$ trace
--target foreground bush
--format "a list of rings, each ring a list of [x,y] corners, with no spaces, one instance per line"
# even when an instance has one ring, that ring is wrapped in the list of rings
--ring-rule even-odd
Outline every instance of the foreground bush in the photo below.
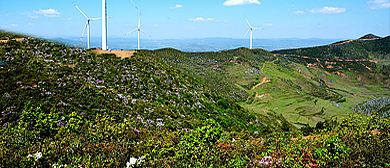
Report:
[[[51,167],[63,165],[70,167],[138,167],[259,167],[263,166],[284,167],[388,167],[390,163],[390,125],[389,119],[382,119],[372,122],[371,117],[356,116],[351,119],[335,120],[325,122],[323,129],[317,130],[310,136],[293,138],[290,133],[274,133],[267,136],[259,136],[245,131],[241,132],[226,132],[211,119],[206,126],[186,131],[171,131],[163,129],[138,129],[132,126],[134,122],[129,119],[116,123],[113,118],[105,118],[99,115],[93,122],[85,124],[77,128],[69,126],[56,129],[56,133],[48,134],[42,134],[43,126],[32,130],[25,127],[22,121],[14,125],[1,126],[0,133],[0,167]]]

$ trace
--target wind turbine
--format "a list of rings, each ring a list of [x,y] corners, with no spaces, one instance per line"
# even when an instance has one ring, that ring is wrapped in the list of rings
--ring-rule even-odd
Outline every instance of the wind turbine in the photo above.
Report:
[[[139,16],[138,28],[135,29],[125,34],[124,35],[124,36],[134,32],[137,31],[138,31],[138,50],[140,50],[140,32],[142,32],[147,35],[151,37],[152,37],[152,36],[148,34],[140,28],[140,21],[141,13]]]
[[[90,21],[102,19],[100,18],[88,18],[81,10],[81,9],[76,6],[77,5],[72,2],[75,7],[80,11],[87,20],[80,40],[81,41],[84,35],[86,28],[87,30],[87,47],[89,50],[90,46]]]
[[[253,33],[253,29],[257,29],[259,28],[255,28],[251,26],[247,18],[245,17],[246,20],[249,26],[249,28],[245,35],[244,34],[243,40],[250,31],[250,49],[252,49],[252,41]]]

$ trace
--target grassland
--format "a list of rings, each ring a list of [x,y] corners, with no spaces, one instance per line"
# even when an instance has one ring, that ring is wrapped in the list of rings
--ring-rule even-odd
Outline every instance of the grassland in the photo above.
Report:
[[[379,67],[369,61],[361,62],[353,62],[333,60],[318,60],[318,58],[308,58],[292,57],[276,54],[271,54],[263,50],[251,50],[240,48],[235,50],[227,51],[204,53],[185,53],[174,50],[161,50],[147,53],[155,56],[174,65],[183,71],[189,73],[200,82],[207,83],[212,89],[233,100],[239,101],[241,106],[258,114],[264,115],[275,114],[282,116],[297,129],[308,125],[313,126],[317,123],[333,116],[340,116],[345,117],[349,115],[351,111],[351,107],[358,103],[369,100],[375,97],[384,97],[389,96],[390,91],[387,87],[390,83],[385,81],[390,78],[373,70]],[[315,66],[308,66],[309,63]]]

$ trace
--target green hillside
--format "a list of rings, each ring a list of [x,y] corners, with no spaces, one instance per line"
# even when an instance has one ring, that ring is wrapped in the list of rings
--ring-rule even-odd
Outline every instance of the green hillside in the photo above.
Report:
[[[70,119],[73,112],[81,116],[87,122],[96,118],[96,114],[101,114],[105,117],[110,117],[120,121],[126,118],[136,119],[141,127],[154,127],[158,120],[164,120],[165,128],[173,130],[192,129],[206,124],[206,120],[214,119],[226,129],[240,130],[245,129],[252,131],[261,131],[262,127],[254,125],[247,127],[246,122],[262,121],[261,116],[255,116],[228,98],[236,98],[228,93],[233,92],[235,85],[219,88],[223,83],[211,86],[214,82],[205,83],[194,77],[195,68],[184,71],[153,56],[141,52],[129,59],[121,59],[111,55],[95,55],[81,49],[69,48],[58,44],[37,39],[30,39],[23,42],[11,41],[1,48],[1,59],[8,63],[1,70],[1,86],[0,94],[4,97],[1,101],[1,110],[5,115],[1,118],[0,123],[12,123],[19,119],[22,111],[39,108],[43,113],[57,112],[61,114],[58,118]],[[221,83],[224,77],[211,73],[207,77],[219,77]]]
[[[242,48],[233,50],[217,52],[186,53],[171,49],[166,49],[154,51],[141,51],[139,54],[152,56],[160,59],[189,74],[198,81],[207,85],[215,92],[220,93],[225,97],[240,102],[241,106],[258,114],[269,116],[280,115],[287,119],[294,127],[299,128],[308,124],[314,125],[319,121],[330,118],[332,116],[348,116],[351,111],[351,107],[360,102],[369,100],[376,97],[390,96],[389,83],[389,76],[385,76],[388,71],[381,69],[382,73],[376,71],[379,67],[375,63],[368,61],[340,61],[335,59],[331,60],[319,60],[316,58],[305,58],[290,56],[274,55],[266,51],[257,49],[253,50]],[[309,64],[318,64],[315,66],[306,66]]]
[[[367,35],[357,40],[342,41],[330,45],[314,47],[305,48],[297,49],[291,49],[285,50],[273,51],[273,53],[282,54],[288,54],[293,55],[306,56],[314,58],[331,59],[366,59],[389,58],[390,50],[390,36],[383,38],[376,39],[368,38],[372,36]]]
[[[187,53],[171,49],[137,51],[131,58],[120,58],[112,54],[97,55],[92,52],[40,39],[2,31],[0,37],[6,41],[0,41],[0,60],[5,63],[0,66],[0,167],[262,167],[266,166],[281,167],[382,167],[390,166],[389,101],[390,90],[386,70],[371,62],[330,60],[273,54],[261,49],[252,50],[244,48],[215,52]],[[372,50],[382,54],[383,45],[372,45]],[[19,41],[7,40],[22,37]]]

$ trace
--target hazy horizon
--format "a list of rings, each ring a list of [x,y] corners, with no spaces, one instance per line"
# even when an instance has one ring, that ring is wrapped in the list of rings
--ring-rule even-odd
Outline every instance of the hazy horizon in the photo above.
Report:
[[[245,39],[233,38],[210,37],[208,38],[174,39],[141,39],[141,49],[145,49],[152,50],[166,48],[174,48],[179,50],[188,52],[211,51],[219,51],[229,49],[233,49],[237,48],[244,47],[248,48],[249,44],[249,40]],[[275,38],[273,39],[253,39],[253,48],[263,49],[269,51],[285,49],[308,47],[330,44],[345,39],[327,39],[313,38],[309,39],[287,38]],[[132,50],[137,48],[137,38],[130,38],[112,37],[108,37],[109,45],[109,49],[115,49]],[[78,37],[71,37],[67,38],[63,37],[58,37],[54,38],[47,38],[53,40],[64,43],[68,45],[86,48],[86,42],[80,41]],[[101,47],[101,37],[91,37],[91,48]]]

